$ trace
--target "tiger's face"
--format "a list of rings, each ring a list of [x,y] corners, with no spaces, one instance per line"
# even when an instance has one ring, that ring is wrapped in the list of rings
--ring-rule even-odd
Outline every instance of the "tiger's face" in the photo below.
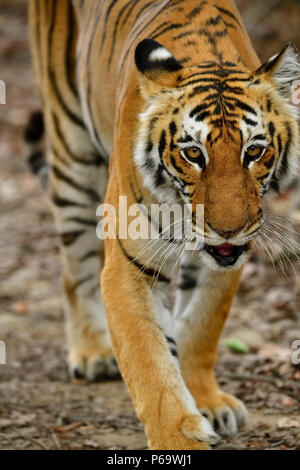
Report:
[[[290,103],[291,82],[299,77],[300,69],[297,52],[290,44],[253,73],[241,66],[230,62],[216,63],[209,61],[201,63],[198,67],[182,68],[169,51],[155,41],[146,39],[136,48],[136,64],[139,70],[141,91],[145,100],[145,109],[140,118],[135,158],[146,185],[161,202],[173,203],[180,200],[192,206],[193,231],[204,237],[205,243],[202,255],[206,263],[214,269],[239,268],[243,263],[247,255],[249,243],[259,231],[264,220],[261,204],[262,198],[271,186],[279,192],[288,186],[296,172],[299,149],[299,141],[296,109]],[[197,224],[196,208],[198,204],[204,205],[204,227]]]

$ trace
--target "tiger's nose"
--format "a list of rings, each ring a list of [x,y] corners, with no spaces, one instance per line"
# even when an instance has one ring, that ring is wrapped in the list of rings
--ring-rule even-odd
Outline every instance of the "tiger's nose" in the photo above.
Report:
[[[208,224],[211,229],[218,234],[227,240],[234,237],[235,236],[244,229],[244,226],[237,229],[231,230],[227,230],[216,228]]]

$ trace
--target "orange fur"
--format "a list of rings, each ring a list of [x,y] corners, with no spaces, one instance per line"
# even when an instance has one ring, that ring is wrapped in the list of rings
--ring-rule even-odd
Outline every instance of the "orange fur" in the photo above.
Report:
[[[30,12],[34,63],[43,100],[49,143],[49,158],[53,166],[51,176],[51,193],[58,227],[61,233],[65,263],[65,289],[68,296],[71,362],[73,368],[80,367],[82,375],[93,380],[97,376],[94,366],[98,359],[111,360],[112,352],[105,324],[95,327],[98,293],[94,288],[84,291],[89,282],[97,277],[103,265],[101,287],[112,344],[122,375],[128,387],[138,415],[144,424],[150,449],[207,449],[216,436],[208,422],[197,410],[203,410],[211,424],[225,412],[233,421],[232,429],[244,424],[246,413],[240,401],[220,390],[213,373],[219,339],[237,288],[241,270],[208,270],[207,285],[202,279],[203,293],[179,322],[177,342],[179,363],[172,357],[159,316],[166,308],[159,296],[164,293],[174,265],[168,259],[157,269],[144,252],[145,240],[105,240],[105,258],[92,230],[96,207],[105,191],[105,202],[118,207],[119,196],[127,196],[129,205],[142,201],[147,207],[164,199],[162,189],[168,177],[185,181],[193,211],[198,203],[205,206],[205,236],[209,237],[212,230],[225,242],[245,231],[245,237],[262,222],[260,210],[262,187],[268,165],[275,167],[281,156],[279,147],[297,148],[298,131],[295,117],[276,87],[275,74],[285,53],[270,66],[257,70],[259,62],[235,5],[231,0],[202,1],[198,0],[131,1],[67,0],[54,1],[30,0]],[[203,130],[211,126],[205,142],[208,155],[206,166],[201,169],[184,159],[175,139],[185,124],[183,113],[202,106],[216,84],[223,109],[214,121],[208,121],[215,113],[209,104],[203,120]],[[276,139],[257,164],[248,167],[241,162],[242,127],[252,121],[246,113],[258,105],[259,112],[252,113],[268,123],[268,139]],[[154,188],[148,185],[134,158],[137,142],[148,140],[152,147],[160,149],[164,175]],[[151,68],[151,57],[140,57],[139,71],[134,62],[134,49],[145,38],[156,39],[159,61]],[[101,252],[99,258],[94,277],[80,264]],[[99,184],[105,173],[103,161],[110,155],[108,186]],[[77,244],[84,236],[87,253],[78,255]],[[201,67],[208,67],[202,86],[197,90]],[[82,210],[80,216],[64,212],[65,206]],[[162,57],[169,58],[169,69],[158,64]],[[231,121],[224,118],[225,107],[234,113]],[[150,273],[158,278],[159,287],[153,285]],[[229,96],[227,104],[223,102],[226,85]],[[66,225],[66,220],[82,227]],[[279,172],[275,184],[281,183]],[[102,159],[98,166],[94,161]]]

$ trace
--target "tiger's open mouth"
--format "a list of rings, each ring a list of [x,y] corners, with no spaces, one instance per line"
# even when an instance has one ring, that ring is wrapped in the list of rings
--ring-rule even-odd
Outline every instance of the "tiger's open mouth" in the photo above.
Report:
[[[248,244],[241,245],[239,246],[233,245],[229,243],[226,243],[216,246],[205,244],[204,249],[207,253],[213,257],[219,265],[225,267],[234,265],[243,252],[248,251]]]

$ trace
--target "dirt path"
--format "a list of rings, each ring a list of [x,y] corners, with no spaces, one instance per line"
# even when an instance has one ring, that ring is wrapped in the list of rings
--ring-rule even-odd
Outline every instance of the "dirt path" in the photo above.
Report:
[[[58,252],[58,242],[46,199],[26,167],[23,154],[22,133],[29,111],[39,106],[29,62],[26,27],[25,0],[8,1],[2,0],[0,15],[0,78],[7,83],[7,106],[0,106],[0,172],[1,176],[0,195],[0,340],[5,341],[7,348],[7,365],[0,365],[0,449],[142,449],[147,445],[143,430],[135,415],[127,390],[121,381],[89,385],[69,382],[66,372],[65,351],[63,329],[63,308],[60,290],[60,262]],[[292,268],[287,266],[287,279],[258,254],[247,265],[241,285],[224,337],[237,337],[250,346],[249,352],[237,355],[221,344],[217,373],[220,381],[227,391],[235,393],[244,400],[250,411],[250,422],[248,428],[232,439],[222,441],[217,448],[246,449],[300,449],[300,369],[291,364],[291,343],[300,337],[299,289],[300,275],[292,275]],[[278,24],[277,11],[268,24]]]

